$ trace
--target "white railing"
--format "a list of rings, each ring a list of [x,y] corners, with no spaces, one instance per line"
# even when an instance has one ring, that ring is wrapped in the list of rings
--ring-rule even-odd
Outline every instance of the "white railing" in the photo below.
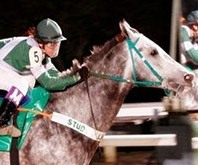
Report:
[[[104,151],[104,154],[106,162],[115,162],[116,160],[116,147],[127,147],[148,146],[173,146],[177,145],[177,139],[175,134],[156,134],[144,135],[138,134],[140,135],[105,135],[101,143],[100,142],[100,147],[103,147]],[[136,120],[141,120],[151,118],[157,117],[169,115],[168,114],[164,109],[163,104],[160,102],[156,102],[152,103],[139,103],[127,104],[123,104],[116,118],[115,123],[118,122],[133,122]],[[198,149],[198,137],[193,137],[192,140],[192,148],[194,149]]]
[[[177,145],[176,135],[174,134],[156,134],[144,135],[138,134],[140,135],[108,135],[104,136],[103,141],[101,141],[100,146],[103,147],[109,147],[107,146],[116,147],[127,147],[146,146],[173,146]],[[192,140],[192,148],[194,149],[198,149],[198,137],[193,137]]]
[[[120,147],[137,146],[173,146],[177,145],[176,135],[174,134],[157,134],[143,135],[139,134],[141,135],[106,135],[103,139],[103,140],[100,144],[100,146],[109,146]]]
[[[139,120],[149,118],[155,117],[155,115],[162,116],[164,116],[168,114],[169,113],[165,112],[163,105],[161,102],[153,102],[151,103],[137,103],[123,104],[120,110],[117,115],[115,122],[130,122],[135,120]]]

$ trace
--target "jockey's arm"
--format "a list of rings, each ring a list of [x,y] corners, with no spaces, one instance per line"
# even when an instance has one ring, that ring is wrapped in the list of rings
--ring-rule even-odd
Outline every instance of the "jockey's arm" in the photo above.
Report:
[[[46,89],[49,90],[63,90],[67,87],[72,85],[76,83],[80,80],[79,76],[76,75],[63,77],[53,76],[49,76],[51,75],[47,72],[44,72],[44,73],[40,75],[37,79],[37,80],[40,84],[42,86]]]
[[[53,64],[52,65],[50,58],[49,60],[45,66],[44,68],[44,65],[41,65],[34,67],[31,68],[31,71],[34,76],[39,84],[43,87],[48,90],[63,90],[67,87],[72,85],[76,83],[80,80],[80,77],[77,75],[71,75],[60,77],[59,74],[60,73]]]
[[[188,30],[184,27],[181,27],[180,32],[181,45],[182,49],[188,57],[186,58],[191,58],[194,62],[198,63],[198,49],[195,49],[195,47],[192,43]]]

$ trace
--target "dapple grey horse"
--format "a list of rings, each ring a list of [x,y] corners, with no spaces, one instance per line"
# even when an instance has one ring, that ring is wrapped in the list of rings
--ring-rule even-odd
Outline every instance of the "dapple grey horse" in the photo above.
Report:
[[[95,47],[91,55],[86,58],[84,62],[90,69],[90,75],[87,81],[81,82],[71,87],[64,91],[53,93],[49,103],[46,109],[49,111],[57,112],[73,118],[77,121],[85,124],[97,132],[107,132],[111,126],[129,90],[136,86],[144,86],[160,88],[172,90],[176,92],[180,95],[186,87],[191,87],[194,75],[187,70],[181,65],[175,61],[161,48],[155,43],[133,28],[124,20],[119,23],[121,34],[108,41],[101,47]],[[21,150],[19,151],[20,165],[89,165],[95,152],[99,145],[101,139],[94,140],[68,127],[52,122],[45,118],[37,118],[33,124],[26,140]],[[0,153],[1,165],[9,165],[9,153]]]

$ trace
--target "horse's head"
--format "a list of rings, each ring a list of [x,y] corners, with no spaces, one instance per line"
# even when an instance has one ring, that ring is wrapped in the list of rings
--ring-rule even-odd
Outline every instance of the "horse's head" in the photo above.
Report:
[[[173,91],[177,92],[178,95],[181,95],[186,87],[191,87],[193,83],[194,74],[186,69],[180,64],[174,60],[161,48],[155,43],[140,33],[135,29],[130,27],[130,26],[124,19],[120,24],[121,33],[126,37],[127,44],[130,52],[132,68],[133,80],[136,85],[155,86],[155,87],[166,88]]]

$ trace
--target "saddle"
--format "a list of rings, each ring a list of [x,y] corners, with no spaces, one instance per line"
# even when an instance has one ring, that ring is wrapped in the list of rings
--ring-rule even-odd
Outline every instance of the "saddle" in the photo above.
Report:
[[[46,106],[50,97],[50,93],[43,88],[39,86],[28,91],[28,95],[27,93],[28,98],[32,98],[23,102],[20,107],[27,109],[37,110],[42,112]],[[22,146],[25,140],[33,122],[36,116],[36,114],[29,111],[25,112],[19,112],[16,118],[16,122],[19,130],[21,131],[21,136],[18,138],[17,143],[17,147],[19,150]],[[7,135],[4,135],[0,136],[0,151],[9,152],[10,152],[12,144],[13,137]],[[2,97],[5,92],[6,91],[1,91],[0,94],[0,105],[2,102]]]

